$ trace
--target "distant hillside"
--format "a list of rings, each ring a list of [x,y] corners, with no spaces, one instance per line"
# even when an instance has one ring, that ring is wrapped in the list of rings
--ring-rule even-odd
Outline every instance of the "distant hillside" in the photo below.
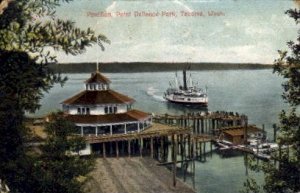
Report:
[[[182,70],[187,64],[187,63],[159,63],[137,62],[131,63],[100,63],[99,65],[101,72],[148,72],[167,71],[171,71]],[[251,64],[241,63],[243,64],[235,63],[188,63],[188,65],[192,65],[190,70],[217,70],[248,69],[260,69],[271,68],[273,65],[259,64]],[[65,63],[63,64],[54,64],[50,67],[57,72],[66,73],[80,73],[91,72],[96,69],[96,63]]]

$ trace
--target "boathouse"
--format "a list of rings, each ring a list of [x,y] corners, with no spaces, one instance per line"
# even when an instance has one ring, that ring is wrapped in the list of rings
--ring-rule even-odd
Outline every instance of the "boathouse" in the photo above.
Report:
[[[262,132],[262,130],[254,125],[250,125],[246,127],[242,126],[225,127],[221,129],[221,134],[220,138],[221,138],[232,143],[233,145],[237,145],[244,144],[246,139],[248,138],[252,135],[257,135]],[[247,136],[247,138],[244,137]]]
[[[62,102],[62,106],[63,110],[66,115],[66,119],[75,123],[77,130],[76,132],[82,136],[88,137],[101,136],[112,136],[116,134],[120,134],[139,133],[152,125],[152,115],[132,108],[132,106],[135,100],[127,96],[117,92],[111,89],[110,86],[111,81],[97,70],[96,72],[92,73],[90,78],[85,81],[85,90],[69,98]],[[87,144],[87,149],[81,152],[83,154],[91,154],[91,145]]]

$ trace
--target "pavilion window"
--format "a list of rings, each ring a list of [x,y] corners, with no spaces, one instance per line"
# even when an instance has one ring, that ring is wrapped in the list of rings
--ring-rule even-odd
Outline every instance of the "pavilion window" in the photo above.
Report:
[[[110,106],[109,109],[109,113],[113,113],[113,107]]]
[[[126,125],[127,132],[131,133],[129,132],[134,132],[138,130],[138,125],[135,123],[128,123],[130,124],[126,124]]]
[[[95,131],[96,127],[88,126],[83,128],[84,134],[85,135],[94,135],[95,133]]]
[[[82,107],[80,108],[81,107],[77,108],[77,114],[90,114],[90,108],[88,107]]]
[[[143,124],[143,122],[139,122],[140,131],[141,130],[143,130],[144,129]]]
[[[113,113],[117,113],[117,106],[114,106],[113,109]]]
[[[106,105],[104,109],[105,114],[108,114],[108,107]]]
[[[98,131],[97,130],[98,134],[99,135],[109,135],[110,133],[110,126],[99,126],[97,127]]]
[[[96,89],[96,85],[94,83],[93,88],[95,91]]]
[[[114,125],[112,126],[112,130],[113,134],[124,134],[125,132],[125,124],[121,125]]]
[[[90,84],[90,90],[92,90],[92,84]]]

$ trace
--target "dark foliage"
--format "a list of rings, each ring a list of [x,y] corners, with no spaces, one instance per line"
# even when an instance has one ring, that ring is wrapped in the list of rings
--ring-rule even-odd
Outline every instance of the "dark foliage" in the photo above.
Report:
[[[65,123],[62,118],[54,119],[54,123],[49,125],[47,130],[49,137],[40,154],[34,153],[28,150],[26,142],[29,133],[24,125],[24,115],[26,111],[33,112],[40,107],[39,100],[43,97],[43,93],[48,91],[57,83],[63,84],[66,80],[49,68],[49,63],[56,63],[56,58],[53,50],[75,55],[83,53],[87,47],[97,43],[104,50],[103,43],[109,43],[109,41],[104,35],[96,35],[94,31],[90,29],[84,30],[78,29],[72,21],[65,21],[55,17],[55,8],[63,2],[68,2],[71,0],[36,0],[34,1],[22,0],[9,1],[8,6],[0,11],[0,126],[0,179],[9,186],[11,192],[81,192],[84,181],[78,180],[92,169],[92,161],[82,159],[77,156],[70,157],[65,154],[71,150],[77,151],[83,147],[82,139],[76,138],[69,138],[73,126],[69,123]]]
[[[300,96],[300,35],[295,42],[292,41],[288,42],[289,52],[285,51],[278,51],[280,57],[274,62],[274,72],[279,74],[280,76],[284,77],[285,81],[282,85],[284,91],[282,96],[285,102],[289,103],[290,107],[289,111],[287,112],[283,110],[280,114],[280,125],[278,128],[279,134],[277,141],[280,147],[277,151],[272,154],[272,161],[266,162],[262,164],[254,164],[253,169],[263,171],[265,175],[265,184],[260,188],[254,180],[248,180],[245,184],[246,188],[245,192],[261,192],[261,191],[269,193],[294,193],[300,191],[300,118],[299,114]],[[294,10],[289,10],[286,12],[290,17],[294,19],[297,24],[299,23],[300,15],[300,11],[296,9]]]

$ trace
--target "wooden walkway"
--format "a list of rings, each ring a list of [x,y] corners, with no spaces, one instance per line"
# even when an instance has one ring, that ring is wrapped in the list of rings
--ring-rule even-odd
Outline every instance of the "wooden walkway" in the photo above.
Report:
[[[158,123],[153,123],[153,125],[139,133],[116,134],[112,135],[100,135],[96,136],[94,135],[86,136],[85,138],[90,144],[96,143],[108,142],[125,141],[139,139],[144,138],[142,139],[151,138],[165,136],[177,135],[184,134],[190,134],[190,129],[188,128],[180,128],[176,126],[167,125]]]

